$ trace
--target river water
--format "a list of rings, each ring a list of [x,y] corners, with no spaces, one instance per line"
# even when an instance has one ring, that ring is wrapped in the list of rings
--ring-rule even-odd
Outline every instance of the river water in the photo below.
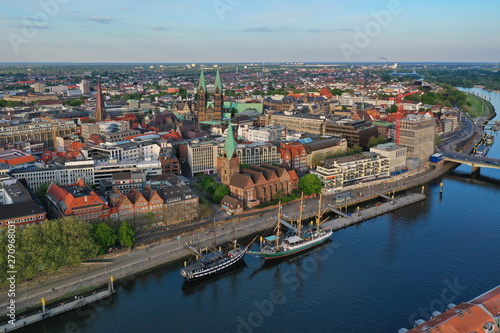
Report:
[[[137,277],[118,286],[116,294],[110,300],[53,318],[18,332],[309,332],[355,332],[384,333],[395,332],[402,327],[410,328],[413,321],[420,318],[427,320],[432,311],[443,311],[445,304],[467,301],[500,284],[500,209],[497,205],[500,200],[500,170],[482,169],[481,175],[472,180],[469,166],[461,166],[442,179],[445,189],[441,198],[438,179],[425,187],[428,200],[334,233],[331,241],[316,249],[294,258],[264,265],[257,259],[247,256],[243,267],[210,281],[186,288],[179,273],[180,262],[165,266]],[[477,89],[471,89],[486,95],[500,113],[500,94]],[[500,142],[496,142],[487,156],[500,158]]]

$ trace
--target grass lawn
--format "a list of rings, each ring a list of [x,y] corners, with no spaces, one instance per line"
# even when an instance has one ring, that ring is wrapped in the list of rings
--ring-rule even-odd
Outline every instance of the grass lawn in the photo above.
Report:
[[[483,99],[480,98],[476,96],[472,95],[468,94],[470,95],[467,95],[466,102],[470,104],[470,106],[469,110],[465,110],[473,117],[478,117],[485,116],[489,114],[489,103],[488,103],[483,104]],[[486,104],[486,106],[482,106],[485,105]]]

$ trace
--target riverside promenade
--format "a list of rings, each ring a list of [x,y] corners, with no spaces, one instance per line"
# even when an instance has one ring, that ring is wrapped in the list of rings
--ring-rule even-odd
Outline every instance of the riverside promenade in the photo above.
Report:
[[[83,269],[73,275],[58,279],[32,283],[28,286],[20,285],[17,290],[16,305],[17,311],[25,311],[39,306],[41,297],[49,301],[81,294],[90,288],[95,288],[106,284],[110,276],[114,276],[120,284],[125,286],[133,281],[136,274],[172,261],[181,259],[192,254],[186,247],[187,242],[199,247],[212,246],[216,235],[217,243],[222,244],[238,239],[272,229],[275,225],[276,208],[271,207],[266,210],[234,217],[228,220],[211,223],[195,229],[182,231],[170,230],[172,234],[139,245],[131,251],[110,259],[99,259],[83,264]],[[343,204],[351,206],[379,198],[378,193],[383,193],[404,191],[410,188],[418,187],[431,180],[441,176],[459,164],[449,163],[442,168],[405,175],[400,178],[371,184],[365,187],[358,187],[351,189],[363,194]],[[383,204],[372,211],[361,211],[357,221],[353,219],[350,223],[344,217],[332,225],[337,230],[363,221],[375,216],[397,209],[398,205],[387,206]],[[9,299],[6,293],[1,293],[0,298],[0,315],[6,316]],[[284,206],[284,211],[290,215],[298,213],[298,202]],[[317,198],[310,198],[307,204],[309,208],[317,205]],[[327,203],[333,196],[324,198],[325,208]],[[316,214],[316,210],[310,212]],[[179,261],[179,267],[183,264]]]

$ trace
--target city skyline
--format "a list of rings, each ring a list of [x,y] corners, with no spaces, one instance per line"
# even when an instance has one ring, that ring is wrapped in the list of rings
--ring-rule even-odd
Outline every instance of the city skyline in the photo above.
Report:
[[[500,31],[500,23],[494,18],[500,9],[500,4],[492,1],[477,3],[469,1],[444,1],[439,3],[428,1],[399,1],[395,0],[371,2],[365,0],[348,3],[326,3],[316,0],[305,3],[297,1],[260,1],[226,0],[177,2],[169,1],[144,1],[139,4],[132,0],[103,2],[75,0],[42,0],[5,4],[0,20],[3,33],[0,40],[4,46],[0,62],[25,62],[172,63],[315,62],[499,62],[500,45],[492,43],[492,36]]]

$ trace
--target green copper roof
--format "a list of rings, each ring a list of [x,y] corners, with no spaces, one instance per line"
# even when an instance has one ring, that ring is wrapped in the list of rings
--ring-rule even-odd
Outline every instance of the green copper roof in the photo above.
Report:
[[[237,144],[234,138],[234,136],[231,122],[229,122],[229,124],[225,142],[224,149],[227,155],[229,161],[232,158],[237,149]]]
[[[221,92],[223,91],[221,78],[220,77],[219,69],[217,68],[216,72],[215,85],[215,89],[218,88],[219,88],[220,93]]]
[[[207,92],[205,80],[204,75],[203,69],[202,71],[201,69],[199,82],[198,89],[199,91],[200,87],[201,89],[202,87],[206,94],[206,92]]]

